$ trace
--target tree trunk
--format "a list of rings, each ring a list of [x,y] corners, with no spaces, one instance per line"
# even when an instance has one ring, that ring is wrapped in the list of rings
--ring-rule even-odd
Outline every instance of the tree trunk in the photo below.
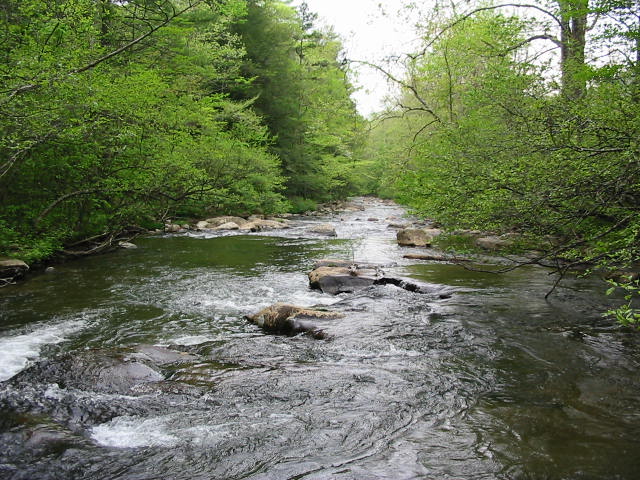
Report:
[[[561,35],[561,81],[562,95],[566,98],[572,100],[580,98],[584,95],[586,88],[585,61],[585,53],[588,7],[588,0],[558,0],[560,11]]]

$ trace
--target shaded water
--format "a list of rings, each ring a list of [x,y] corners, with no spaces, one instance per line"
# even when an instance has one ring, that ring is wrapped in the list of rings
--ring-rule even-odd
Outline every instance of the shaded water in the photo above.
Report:
[[[606,307],[602,284],[595,280],[567,280],[547,302],[543,297],[553,281],[543,268],[525,268],[503,275],[473,272],[452,264],[419,264],[404,259],[385,218],[402,216],[400,208],[367,199],[364,211],[348,212],[328,219],[300,221],[295,229],[265,235],[221,236],[198,234],[138,240],[140,248],[70,263],[15,287],[0,290],[0,380],[0,457],[0,478],[23,479],[495,479],[636,479],[640,471],[640,389],[638,378],[640,343],[638,336],[614,326],[599,315]],[[335,297],[308,290],[306,275],[315,259],[329,256],[385,263],[387,271],[432,284],[434,294],[418,295],[389,285]],[[346,314],[345,318],[328,321],[324,328],[331,340],[268,335],[242,318],[278,300],[305,306],[320,305]],[[329,240],[305,233],[306,226],[317,221],[333,221],[340,237]],[[174,357],[157,359],[170,353],[147,345],[170,346]],[[452,295],[441,300],[442,290]]]

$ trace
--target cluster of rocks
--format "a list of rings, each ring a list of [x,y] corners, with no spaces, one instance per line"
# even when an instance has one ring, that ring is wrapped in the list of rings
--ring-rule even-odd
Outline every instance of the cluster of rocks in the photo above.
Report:
[[[320,290],[324,293],[335,295],[343,293],[352,293],[374,285],[393,285],[411,292],[420,293],[434,293],[433,288],[413,280],[386,275],[380,265],[370,264],[360,264],[346,260],[334,259],[324,259],[316,262],[313,269],[308,275],[310,288]],[[245,318],[269,332],[291,335],[306,333],[317,339],[328,338],[322,328],[322,320],[343,318],[344,314],[339,312],[305,308],[284,303],[277,303]],[[439,293],[440,298],[446,298],[450,295],[443,291]]]
[[[417,247],[431,247],[434,239],[444,233],[443,229],[428,227],[408,226],[404,224],[393,223],[388,226],[391,228],[398,228],[397,237],[397,241],[400,246]],[[494,235],[475,230],[456,230],[458,231],[448,232],[448,236],[461,236],[473,238],[474,245],[488,251],[497,251],[507,249],[513,245],[519,234],[512,233],[508,233],[501,235]]]
[[[246,218],[235,216],[221,216],[199,221],[194,224],[182,224],[166,223],[164,229],[165,233],[183,233],[187,231],[228,231],[237,230],[251,232],[266,230],[273,230],[290,228],[289,220],[282,218],[265,218],[254,215]]]

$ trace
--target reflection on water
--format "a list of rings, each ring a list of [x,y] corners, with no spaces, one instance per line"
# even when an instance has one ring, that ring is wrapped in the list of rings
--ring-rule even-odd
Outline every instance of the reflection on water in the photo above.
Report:
[[[602,285],[595,280],[568,279],[548,301],[543,297],[554,281],[543,269],[531,267],[500,275],[469,270],[458,265],[437,263],[415,265],[401,257],[409,250],[397,247],[386,219],[403,215],[398,207],[367,199],[365,211],[348,212],[328,219],[302,220],[292,230],[265,235],[221,236],[194,235],[140,239],[138,249],[72,262],[15,287],[0,290],[0,365],[5,378],[33,365],[0,386],[0,478],[25,479],[370,479],[635,479],[640,468],[640,387],[637,381],[640,353],[639,336],[616,327],[599,315],[607,307]],[[315,259],[328,256],[384,263],[389,271],[453,291],[451,298],[414,294],[389,285],[373,287],[357,294],[334,297],[308,290],[306,275]],[[330,340],[267,335],[242,317],[278,300],[305,306],[318,305],[345,313],[345,318],[325,323]],[[110,376],[137,370],[151,379],[122,392],[104,387],[100,362],[110,362]],[[324,239],[304,232],[313,222],[334,222],[339,239]],[[169,346],[171,359],[149,360],[137,344]],[[118,370],[120,361],[131,370]]]

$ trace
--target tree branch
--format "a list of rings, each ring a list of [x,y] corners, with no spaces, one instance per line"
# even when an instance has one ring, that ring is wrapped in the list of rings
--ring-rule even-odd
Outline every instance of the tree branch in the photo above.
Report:
[[[151,35],[168,24],[177,17],[206,2],[206,0],[196,0],[194,1],[189,1],[185,7],[177,11],[174,9],[171,15],[165,15],[165,19],[158,24],[152,27],[146,32],[118,48],[85,65],[71,70],[65,76],[70,76],[76,74],[85,72],[94,68],[100,64],[120,54],[138,44]],[[31,84],[25,85],[14,89],[3,103],[6,103],[16,96],[29,91],[34,90],[40,87],[41,83],[36,82]]]
[[[466,20],[480,12],[494,10],[508,7],[534,9],[550,17],[562,28],[562,21],[553,13],[537,5],[531,4],[506,3],[490,6],[477,8],[470,11],[455,20],[441,29],[424,47],[419,53],[408,56],[414,60],[419,57],[426,55],[429,48],[448,31]]]
[[[40,222],[58,205],[69,198],[76,196],[84,195],[97,192],[97,189],[91,189],[87,190],[80,190],[68,193],[60,197],[46,207],[38,216],[34,221],[34,227],[37,227]]]
[[[368,66],[384,74],[390,80],[411,92],[416,100],[424,107],[420,109],[430,114],[437,122],[442,123],[441,119],[419,94],[417,88],[413,85],[411,85],[399,79],[389,72],[380,66],[367,61],[359,60],[346,60],[351,63],[356,63]]]

